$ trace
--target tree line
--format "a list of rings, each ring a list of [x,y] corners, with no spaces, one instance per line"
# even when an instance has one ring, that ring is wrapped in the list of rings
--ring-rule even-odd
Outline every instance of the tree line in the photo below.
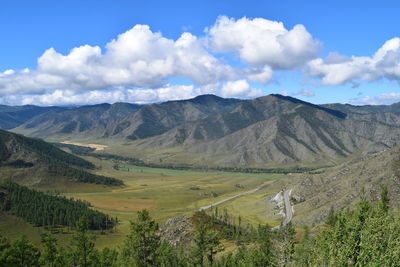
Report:
[[[0,210],[11,213],[22,218],[26,221],[37,226],[66,226],[71,228],[75,228],[78,220],[82,217],[86,218],[88,224],[88,228],[94,230],[105,230],[112,229],[117,223],[117,218],[111,218],[107,215],[95,210],[89,208],[89,203],[79,200],[67,199],[66,197],[54,196],[43,193],[9,181],[5,181],[0,186]]]
[[[51,164],[47,165],[47,169],[50,174],[63,176],[68,178],[68,179],[73,181],[85,183],[100,184],[111,186],[123,186],[124,184],[122,180],[114,178],[101,175],[94,174],[86,171],[82,169],[72,168],[66,164],[60,163],[58,164]]]

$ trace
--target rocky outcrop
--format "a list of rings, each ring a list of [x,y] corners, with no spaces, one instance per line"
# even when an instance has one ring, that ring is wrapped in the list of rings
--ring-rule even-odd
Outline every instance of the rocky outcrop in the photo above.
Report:
[[[184,244],[188,244],[191,240],[191,233],[193,226],[192,222],[190,217],[186,215],[181,215],[179,216],[173,217],[167,220],[160,228],[159,232],[162,240],[169,242],[175,248],[183,245]]]

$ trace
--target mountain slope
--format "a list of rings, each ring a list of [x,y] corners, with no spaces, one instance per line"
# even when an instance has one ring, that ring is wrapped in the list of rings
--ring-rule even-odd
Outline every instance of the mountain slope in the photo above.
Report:
[[[69,110],[57,112],[50,112],[36,117],[13,130],[13,131],[34,137],[47,138],[53,138],[58,136],[75,139],[102,138],[127,139],[132,140],[141,139],[161,134],[178,125],[188,121],[193,121],[204,118],[212,114],[224,113],[231,110],[239,104],[242,100],[232,99],[225,99],[212,95],[204,95],[192,99],[180,101],[170,101],[163,103],[143,106],[124,103],[117,103],[112,105],[104,104],[80,107]]]
[[[202,120],[183,124],[163,134],[135,143],[135,149],[143,150],[149,160],[153,155],[156,160],[165,154],[164,162],[181,161],[182,157],[168,152],[172,150],[191,158],[193,164],[228,166],[263,166],[275,164],[301,164],[310,163],[322,165],[332,164],[332,160],[342,157],[346,157],[359,151],[368,152],[380,151],[394,145],[400,138],[399,123],[392,119],[391,124],[373,120],[367,120],[325,107],[318,106],[292,98],[275,95],[271,95],[244,102],[231,112],[208,117]],[[152,154],[153,147],[157,147],[157,152]],[[397,114],[391,113],[393,117],[400,119]]]
[[[13,131],[33,137],[47,138],[51,137],[60,136],[87,138],[98,138],[103,136],[107,136],[107,127],[119,119],[124,117],[133,112],[137,111],[142,106],[138,105],[125,103],[116,103],[112,105],[108,104],[103,104],[79,107],[67,110],[62,110],[52,111],[35,117],[31,120],[13,130]]]
[[[374,201],[378,200],[383,185],[387,185],[390,193],[390,201],[395,211],[400,211],[400,147],[398,146],[382,152],[371,154],[361,157],[331,168],[324,169],[322,173],[316,174],[301,174],[286,185],[289,188],[293,188],[293,197],[298,200],[294,206],[295,214],[294,221],[298,224],[303,224],[320,223],[325,220],[331,208],[336,210],[350,206],[360,200],[362,196],[369,200]]]
[[[67,108],[57,107],[42,107],[30,105],[20,106],[12,106],[0,105],[0,129],[5,129],[5,130],[14,128],[39,115],[51,111],[55,111],[64,110]]]
[[[216,166],[240,166],[267,167],[286,164],[312,166],[319,166],[336,164],[345,158],[360,153],[376,152],[391,147],[400,141],[400,104],[385,106],[356,106],[337,104],[317,105],[286,96],[278,95],[270,95],[250,100],[225,99],[212,95],[203,95],[193,99],[141,106],[120,103],[112,105],[106,104],[82,107],[60,112],[49,112],[38,116],[13,130],[31,136],[61,141],[66,139],[85,140],[99,139],[98,142],[118,144],[114,150],[127,156],[134,156],[153,163],[205,165]]]
[[[91,163],[74,155],[67,153],[56,147],[39,139],[35,139],[29,138],[2,130],[0,130],[0,179],[10,179],[25,185],[40,187],[50,187],[59,183],[67,181],[74,183],[89,183],[109,185],[122,185],[121,181],[116,179],[92,174],[84,169],[93,169],[95,166]]]

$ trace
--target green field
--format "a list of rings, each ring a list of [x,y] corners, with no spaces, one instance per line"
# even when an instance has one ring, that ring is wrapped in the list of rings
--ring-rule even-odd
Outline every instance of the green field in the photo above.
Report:
[[[156,220],[161,223],[171,217],[183,214],[191,214],[200,207],[214,203],[233,195],[253,189],[262,185],[268,185],[277,180],[286,177],[281,174],[261,174],[220,172],[216,171],[203,171],[177,170],[156,168],[140,167],[129,165],[122,165],[117,171],[114,167],[115,163],[111,160],[102,160],[90,157],[85,157],[98,166],[94,173],[122,179],[126,186],[122,187],[114,187],[107,190],[103,187],[99,190],[78,190],[72,193],[70,188],[66,187],[60,190],[63,195],[88,201],[97,209],[112,216],[117,216],[121,222],[116,233],[104,235],[99,235],[97,244],[99,247],[112,246],[120,243],[127,232],[130,220],[134,218],[137,211],[144,209],[148,209]],[[268,205],[259,205],[269,195],[275,194],[278,189],[272,188],[270,192],[265,190],[256,194],[241,197],[225,203],[221,207],[226,207],[229,213],[235,216],[241,215],[246,222],[253,224],[269,222],[277,223],[275,216],[265,216],[268,212]],[[39,235],[44,229],[30,226],[14,216],[8,216],[0,225],[0,231],[13,238],[20,233],[25,234],[37,243],[39,242]],[[70,234],[58,234],[59,239],[66,244],[70,238]],[[12,231],[6,234],[11,225],[15,225]],[[243,203],[238,206],[230,203]],[[239,207],[243,204],[243,210]]]

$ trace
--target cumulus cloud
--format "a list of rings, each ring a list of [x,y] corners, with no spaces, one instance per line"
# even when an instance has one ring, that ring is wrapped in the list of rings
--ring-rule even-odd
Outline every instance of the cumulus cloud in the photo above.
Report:
[[[37,60],[37,67],[32,70],[6,70],[0,73],[0,95],[4,101],[13,95],[23,103],[61,103],[63,98],[67,104],[79,100],[79,96],[84,95],[96,101],[107,101],[132,99],[132,95],[146,96],[154,102],[163,99],[182,98],[189,96],[182,86],[171,91],[166,90],[170,78],[181,77],[191,80],[198,93],[213,92],[228,96],[247,97],[260,95],[260,91],[250,87],[249,82],[266,84],[272,80],[274,70],[294,68],[315,57],[319,45],[301,24],[287,30],[282,23],[260,18],[251,19],[245,18],[234,20],[223,16],[218,18],[215,24],[205,31],[205,35],[198,37],[186,31],[176,41],[165,37],[159,32],[154,32],[146,25],[136,25],[109,42],[104,48],[97,46],[85,45],[73,48],[66,54],[61,54],[54,48],[47,49]],[[224,57],[218,56],[222,53],[237,53],[244,64],[237,68],[228,64]],[[162,92],[167,92],[162,96]]]
[[[74,48],[66,55],[59,54],[54,48],[47,49],[40,58],[39,56],[37,70],[30,72],[18,72],[11,70],[4,71],[0,77],[0,95],[18,92],[20,94],[34,93],[43,93],[49,90],[101,90],[119,86],[134,87],[159,88],[165,85],[170,77],[186,77],[192,80],[195,84],[202,85],[222,80],[229,80],[237,77],[234,68],[220,61],[204,48],[198,38],[189,33],[183,33],[180,38],[175,41],[164,37],[159,33],[152,32],[147,25],[137,25],[107,44],[104,54],[100,47],[86,45]]]
[[[238,80],[236,81],[230,81],[223,85],[220,92],[223,97],[233,97],[248,98],[260,96],[262,95],[262,91],[258,89],[252,88],[246,80]]]
[[[361,80],[372,81],[384,78],[400,82],[400,38],[394,38],[388,41],[371,56],[354,56],[348,57],[338,53],[331,53],[325,58],[317,58],[321,45],[301,24],[287,29],[283,23],[262,18],[246,18],[234,19],[222,16],[199,37],[185,31],[178,39],[171,39],[164,36],[159,32],[154,32],[146,25],[136,25],[107,43],[104,47],[85,45],[73,48],[65,55],[52,48],[47,49],[37,60],[37,67],[33,69],[14,70],[10,69],[0,72],[0,103],[53,105],[68,104],[87,104],[122,101],[146,103],[194,97],[199,94],[212,93],[227,97],[254,97],[262,94],[255,84],[269,84],[273,79],[276,70],[300,70],[321,80],[323,85],[337,85],[349,83],[355,88],[359,86]],[[190,81],[191,85],[170,84],[173,78],[183,78]],[[290,95],[314,96],[314,91],[303,89]],[[364,98],[365,102],[382,101],[386,96]]]
[[[249,19],[245,17],[237,20],[229,18],[225,16],[220,16],[212,27],[206,30],[209,40],[210,45],[215,51],[223,53],[235,53],[243,60],[249,64],[256,66],[265,65],[269,66],[273,69],[292,69],[305,63],[318,55],[320,46],[319,42],[315,40],[302,24],[297,25],[289,30],[284,27],[283,23],[260,18]]]
[[[318,58],[310,61],[307,66],[307,71],[309,75],[316,77],[321,78],[324,85],[340,85],[349,82],[357,87],[358,83],[355,80],[373,81],[384,78],[392,80],[400,81],[400,38],[396,37],[387,41],[382,47],[378,49],[374,55],[370,57],[366,56],[360,57],[354,56],[350,57],[346,57],[336,53],[334,54],[330,54],[326,59]]]
[[[169,100],[181,100],[196,97],[199,93],[199,89],[191,85],[167,85],[167,86],[155,89],[133,89],[119,88],[111,90],[95,90],[82,92],[70,90],[56,90],[48,93],[37,95],[16,95],[0,97],[0,104],[15,105],[23,105],[32,104],[44,106],[61,105],[81,105],[101,103],[130,102],[144,104],[157,102],[161,102]]]

